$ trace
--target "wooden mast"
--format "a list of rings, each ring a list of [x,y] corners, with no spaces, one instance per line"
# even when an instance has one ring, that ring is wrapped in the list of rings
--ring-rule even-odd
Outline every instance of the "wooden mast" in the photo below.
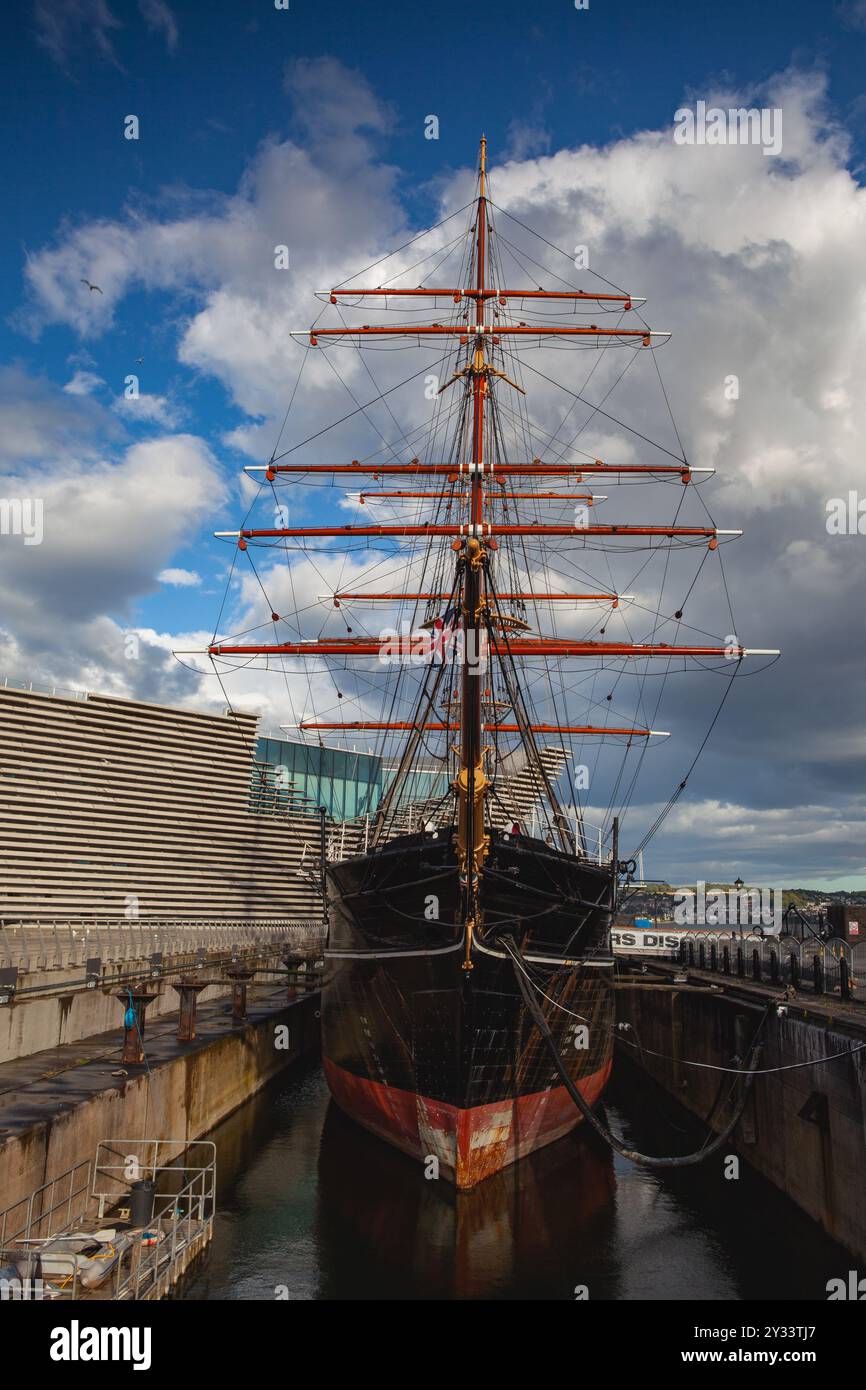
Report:
[[[481,137],[479,166],[479,193],[476,216],[475,316],[476,336],[470,377],[473,402],[471,465],[470,531],[461,552],[464,640],[461,697],[460,766],[454,787],[457,795],[457,850],[464,890],[465,950],[464,969],[472,970],[471,952],[473,931],[478,923],[478,885],[480,870],[489,843],[484,824],[485,799],[489,783],[484,767],[480,668],[482,627],[481,574],[488,557],[481,541],[483,518],[483,484],[485,401],[488,385],[483,340],[484,333],[487,224],[486,197],[486,137]]]
[[[248,528],[216,535],[235,538],[240,551],[252,543],[288,538],[409,539],[416,537],[450,539],[457,563],[452,593],[334,593],[335,607],[343,600],[444,599],[454,596],[461,609],[463,646],[459,693],[454,699],[454,722],[430,718],[446,664],[435,635],[388,638],[355,637],[211,643],[210,657],[373,657],[434,663],[440,668],[412,721],[341,723],[340,727],[406,728],[410,735],[397,775],[379,810],[376,844],[390,800],[426,729],[457,733],[457,773],[453,783],[465,937],[465,969],[471,970],[472,938],[479,924],[479,881],[490,839],[485,832],[485,806],[490,786],[485,761],[484,734],[492,728],[521,734],[533,748],[535,732],[611,733],[637,739],[653,737],[653,729],[533,724],[513,699],[515,725],[486,724],[481,661],[496,660],[504,667],[527,657],[608,659],[741,658],[776,651],[728,646],[596,641],[509,633],[502,617],[488,629],[491,600],[577,600],[619,605],[620,594],[495,592],[488,571],[488,553],[497,550],[498,538],[572,537],[589,543],[600,538],[682,540],[716,549],[720,539],[741,534],[707,526],[515,523],[485,520],[485,502],[498,495],[519,498],[521,493],[496,493],[503,479],[594,481],[596,476],[662,478],[688,485],[714,470],[694,467],[672,455],[669,463],[543,462],[540,457],[507,464],[485,456],[486,413],[492,378],[501,377],[519,392],[523,389],[499,372],[485,356],[506,334],[540,347],[546,338],[595,340],[588,345],[631,342],[644,349],[671,335],[644,327],[506,323],[486,314],[486,303],[508,305],[510,301],[613,301],[624,314],[642,301],[629,294],[594,294],[579,290],[509,289],[488,284],[489,216],[487,194],[487,141],[481,137],[474,237],[474,271],[469,284],[452,288],[393,286],[330,290],[328,301],[407,296],[423,302],[445,297],[474,308],[463,322],[346,326],[303,330],[290,336],[309,337],[310,346],[348,338],[360,344],[371,334],[415,339],[420,343],[454,334],[467,350],[467,362],[440,390],[465,381],[465,407],[471,394],[471,427],[455,461],[380,462],[374,459],[341,463],[279,462],[294,450],[247,469],[272,483],[278,474],[345,475],[439,480],[448,486],[469,481],[460,505],[469,505],[466,522]],[[541,766],[556,821],[565,837],[565,819]],[[577,493],[551,494],[550,499],[579,497]],[[485,497],[486,475],[491,476],[491,493]],[[304,721],[301,727],[329,727]],[[405,496],[437,495],[409,492]]]

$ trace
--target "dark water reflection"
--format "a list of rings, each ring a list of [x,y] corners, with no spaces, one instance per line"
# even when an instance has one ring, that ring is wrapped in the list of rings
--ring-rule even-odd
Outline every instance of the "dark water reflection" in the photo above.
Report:
[[[425,1180],[422,1168],[349,1122],[330,1101],[318,1066],[297,1070],[262,1093],[213,1133],[218,1146],[218,1211],[213,1248],[183,1296],[198,1299],[272,1299],[281,1285],[292,1299],[574,1299],[576,1286],[586,1285],[591,1299],[654,1300],[823,1299],[827,1279],[845,1274],[852,1260],[770,1185],[745,1170],[738,1181],[725,1181],[720,1163],[659,1176],[610,1155],[591,1135],[578,1132],[459,1197],[443,1183]],[[629,1074],[616,1079],[608,1094],[607,1112],[616,1131],[647,1152],[684,1151],[702,1140],[702,1131],[665,1097]]]

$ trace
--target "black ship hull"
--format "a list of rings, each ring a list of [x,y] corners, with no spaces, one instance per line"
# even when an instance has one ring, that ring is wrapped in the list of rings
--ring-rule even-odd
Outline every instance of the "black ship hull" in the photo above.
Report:
[[[523,1002],[504,935],[517,947],[569,1075],[590,1104],[600,1097],[610,1073],[612,1049],[612,961],[608,936],[614,884],[611,869],[557,851],[538,840],[493,832],[481,882],[482,928],[467,945],[456,851],[450,829],[398,837],[374,852],[328,866],[330,937],[328,979],[323,998],[323,1056],[329,1084],[337,1103],[359,1123],[422,1162],[436,1161],[436,1172],[465,1189],[570,1131],[581,1119]]]

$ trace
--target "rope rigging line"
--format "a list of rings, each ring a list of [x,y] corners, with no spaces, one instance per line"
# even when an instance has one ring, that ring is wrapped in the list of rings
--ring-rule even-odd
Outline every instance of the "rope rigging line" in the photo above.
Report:
[[[654,728],[668,691],[670,676],[692,669],[684,657],[655,652],[663,658],[661,671],[644,659],[636,666],[623,651],[604,653],[604,646],[668,646],[662,639],[672,630],[711,637],[710,631],[684,620],[683,613],[704,573],[709,550],[703,538],[665,534],[666,526],[648,522],[637,507],[641,526],[629,527],[628,521],[588,528],[574,556],[566,544],[573,536],[544,535],[544,525],[564,529],[572,497],[568,489],[546,495],[530,473],[525,483],[512,483],[494,471],[511,460],[539,462],[539,442],[552,464],[566,464],[580,473],[580,457],[595,462],[595,454],[579,446],[581,435],[604,437],[604,421],[633,437],[622,442],[630,450],[638,440],[687,469],[687,456],[657,358],[653,358],[656,376],[650,384],[659,407],[656,383],[679,449],[678,453],[604,408],[638,356],[612,359],[606,349],[624,345],[624,338],[615,336],[632,307],[624,290],[595,271],[586,270],[596,283],[616,292],[593,301],[590,292],[540,262],[495,226],[493,210],[574,265],[568,253],[498,205],[482,185],[479,170],[475,198],[350,277],[356,283],[369,272],[390,262],[387,274],[375,288],[354,290],[346,279],[332,291],[317,292],[324,302],[314,327],[330,303],[335,311],[334,341],[319,349],[340,388],[349,396],[353,409],[290,447],[279,449],[296,401],[312,343],[304,350],[297,375],[269,460],[273,466],[360,415],[374,437],[372,450],[357,468],[376,479],[375,463],[399,465],[392,472],[410,472],[414,463],[423,475],[428,459],[440,472],[430,490],[393,490],[387,484],[346,497],[343,488],[356,492],[357,480],[347,478],[344,464],[324,492],[309,494],[315,505],[349,507],[351,520],[337,547],[310,534],[329,527],[296,528],[297,535],[253,536],[240,544],[246,549],[255,585],[268,606],[274,633],[274,650],[267,639],[254,645],[263,647],[264,667],[280,670],[293,720],[301,731],[309,716],[297,720],[296,695],[305,687],[308,706],[346,726],[333,732],[346,738],[352,723],[386,726],[370,730],[370,752],[375,747],[380,757],[394,757],[393,726],[411,721],[415,727],[405,745],[413,750],[412,764],[405,762],[405,748],[387,795],[386,832],[395,829],[405,804],[403,796],[418,758],[419,782],[447,774],[460,752],[451,743],[449,732],[458,676],[452,659],[436,677],[436,696],[447,700],[443,728],[417,728],[421,708],[431,711],[429,670],[422,675],[407,662],[381,670],[372,663],[354,668],[348,657],[369,657],[375,638],[375,620],[359,614],[367,585],[388,582],[395,592],[371,596],[388,602],[400,626],[409,619],[412,633],[440,622],[441,615],[461,603],[461,560],[454,564],[446,526],[469,536],[464,524],[478,520],[466,512],[470,497],[483,497],[482,524],[512,526],[524,523],[539,527],[537,534],[501,535],[491,542],[483,587],[490,600],[483,617],[474,621],[497,651],[483,699],[483,733],[490,741],[491,802],[502,808],[505,783],[526,768],[537,797],[531,815],[558,836],[565,850],[585,848],[584,811],[593,804],[606,831],[617,809],[621,828],[626,812],[635,815],[634,802],[651,745],[649,737],[620,739],[620,725],[628,724],[638,731]],[[451,347],[441,351],[424,342],[432,361],[392,385],[382,386],[365,353],[375,349],[349,325],[349,312],[366,300],[373,300],[372,313],[385,315],[371,332],[404,333],[417,323],[420,337],[426,327],[455,332]],[[582,319],[606,314],[613,327],[599,330],[609,337],[595,339],[593,363],[581,370],[575,387],[569,387],[523,357],[518,343],[536,346],[553,351],[551,341],[544,345],[544,315],[575,323],[574,329],[559,327],[559,334],[578,334],[596,326]],[[710,737],[741,665],[739,659],[733,672],[694,651],[700,671],[731,674],[710,724],[686,773],[646,833],[635,854],[652,839],[683,792]],[[438,389],[423,423],[404,426],[400,417],[409,414],[390,401],[395,393],[433,373]],[[694,481],[705,513],[715,531],[709,507],[700,492],[700,478],[680,477],[679,469],[660,479],[639,471],[634,474],[609,474],[622,487],[669,480],[678,490],[670,530],[677,530],[681,512],[693,488],[682,484]],[[535,662],[530,651],[517,662],[518,636],[533,631],[556,642],[597,643],[601,649],[550,655],[541,641],[536,642]],[[524,393],[528,372],[571,400],[551,409],[552,392],[541,391],[546,429],[532,418]],[[277,487],[318,486],[318,469],[324,474],[329,465],[313,465],[316,476],[294,469],[267,479],[275,507],[279,507]],[[471,411],[479,372],[485,372],[482,438],[473,441]],[[291,598],[290,611],[278,615],[268,590],[280,593],[283,562]],[[568,712],[579,698],[593,728],[568,730]],[[237,549],[232,556],[213,644],[237,575]],[[732,632],[735,627],[721,552],[725,536],[713,537],[712,546],[718,550],[723,591],[727,600]],[[265,560],[257,566],[250,552],[255,545],[283,551],[279,564]],[[506,272],[516,266],[526,279],[526,292],[504,290]],[[594,599],[585,615],[581,605],[543,604],[559,591],[566,597]],[[331,346],[345,346],[358,355],[349,371],[341,370]],[[491,468],[477,492],[469,481],[476,456]],[[485,350],[462,351],[473,336],[472,322],[484,325]],[[437,232],[469,209],[468,225],[455,237]],[[356,652],[342,640],[343,632],[371,639],[369,650]],[[311,572],[320,580],[325,593],[307,602],[304,591]],[[407,294],[418,291],[422,310],[400,307],[401,283]],[[415,257],[403,254],[432,234],[440,244]],[[510,743],[516,730],[498,727],[509,722],[496,711],[504,706],[515,710],[517,744]],[[350,535],[364,506],[370,519],[369,535]],[[451,278],[453,305],[447,309],[439,301],[448,294],[437,285],[445,272]],[[542,749],[530,725],[549,722],[554,726]],[[673,617],[664,611],[667,591],[684,594]],[[359,371],[372,384],[375,394],[366,402],[356,385]],[[544,278],[552,274],[570,293],[544,290]],[[675,553],[700,547],[700,561],[674,560]],[[323,651],[308,656],[297,649],[302,642],[322,643]],[[297,641],[284,643],[296,650],[279,655],[280,636],[287,630]],[[594,593],[569,595],[572,575]],[[498,327],[525,331],[529,336],[522,340],[498,333]],[[587,783],[575,775],[575,768],[591,770],[592,803]],[[607,499],[589,493],[572,495],[598,506]],[[614,738],[593,740],[607,725],[618,729]],[[614,642],[598,642],[611,624],[618,635]],[[628,534],[630,529],[648,531],[641,544]],[[244,518],[244,524],[261,497],[261,485]],[[594,381],[599,400],[589,400],[585,393]],[[226,692],[213,654],[208,654],[225,696]],[[242,670],[253,662],[244,660],[224,668]],[[415,452],[410,464],[401,462],[407,449]],[[399,530],[415,528],[418,534],[401,536]],[[560,345],[578,340],[568,336],[556,340]],[[419,280],[410,290],[405,281],[410,276]],[[375,302],[377,290],[389,290],[381,295],[382,306]],[[603,564],[591,558],[595,551],[604,556]],[[628,494],[636,508],[641,495]],[[650,332],[640,312],[633,315]],[[571,299],[568,309],[552,307]],[[430,534],[433,527],[442,529],[444,536]],[[662,436],[669,437],[667,422],[663,422]],[[585,419],[577,414],[578,406],[585,407]],[[360,718],[347,717],[353,706]],[[631,574],[630,584],[616,583]],[[526,488],[512,496],[510,488]],[[343,651],[327,651],[329,643]],[[298,682],[289,674],[298,668]],[[627,534],[615,536],[620,526]],[[453,464],[453,473],[441,476]],[[636,555],[636,560],[615,558]],[[345,588],[350,598],[339,597]],[[482,246],[484,226],[488,237]]]
[[[606,1144],[623,1157],[641,1167],[667,1169],[695,1166],[718,1152],[730,1137],[742,1117],[757,1071],[752,1064],[760,1060],[764,1046],[761,1038],[772,1003],[764,1011],[753,1036],[745,1064],[737,1074],[744,1079],[741,1095],[727,1124],[710,1141],[709,1136],[701,1148],[690,1154],[679,1156],[650,1156],[627,1147],[596,1114],[570,1076],[542,1011],[527,984],[520,966],[522,959],[513,938],[502,936],[501,940],[512,961],[515,978],[525,1005],[540,1034],[557,1072],[569,1095],[585,1119]]]

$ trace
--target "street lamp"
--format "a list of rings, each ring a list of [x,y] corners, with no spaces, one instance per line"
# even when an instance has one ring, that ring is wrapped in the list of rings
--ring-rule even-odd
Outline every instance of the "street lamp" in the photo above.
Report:
[[[742,922],[740,914],[740,900],[739,895],[740,891],[744,886],[744,882],[741,877],[737,877],[734,882],[734,886],[737,891],[737,922],[740,928],[740,934],[741,942],[743,937]]]

